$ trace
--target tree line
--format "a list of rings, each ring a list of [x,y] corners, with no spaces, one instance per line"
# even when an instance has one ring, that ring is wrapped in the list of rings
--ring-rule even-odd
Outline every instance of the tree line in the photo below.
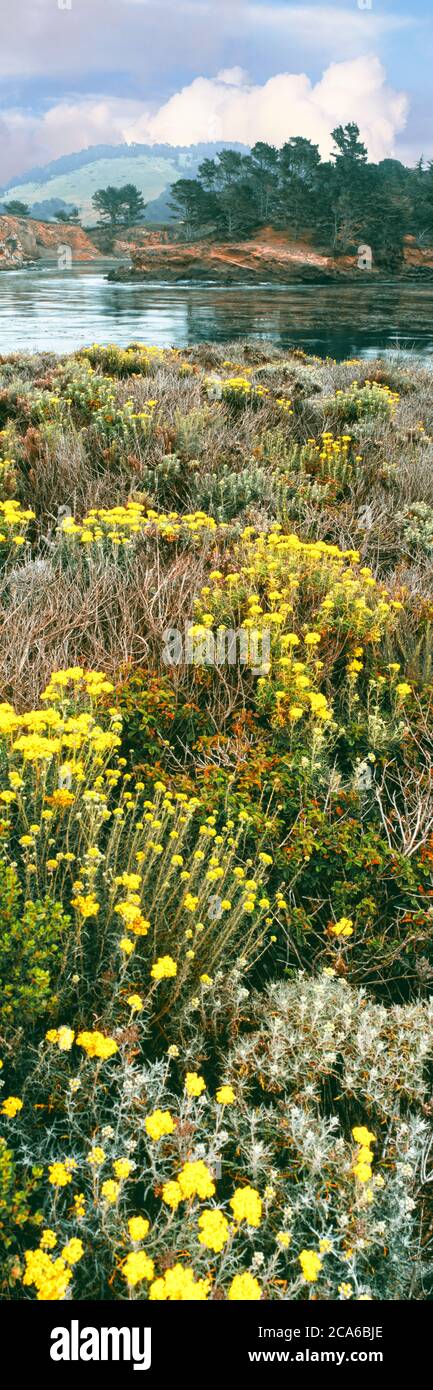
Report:
[[[361,241],[372,246],[376,263],[397,270],[402,261],[404,237],[411,232],[422,245],[433,240],[433,160],[425,164],[422,158],[414,168],[407,168],[398,159],[388,158],[376,164],[370,162],[357,125],[351,122],[332,131],[334,148],[329,160],[322,160],[317,146],[304,137],[293,137],[279,149],[258,141],[247,156],[233,150],[222,150],[217,158],[203,160],[194,179],[180,179],[171,188],[171,204],[186,237],[198,235],[207,229],[220,238],[246,238],[264,224],[289,232],[295,240],[304,235],[336,255],[352,253]]]
[[[177,226],[177,234],[185,238],[209,235],[222,240],[229,238],[245,239],[265,224],[287,232],[296,240],[305,236],[317,246],[336,255],[352,254],[362,241],[371,245],[376,265],[395,271],[402,265],[405,234],[413,234],[421,246],[433,242],[433,161],[420,160],[411,169],[392,157],[376,163],[370,162],[357,125],[351,121],[332,130],[333,149],[329,160],[322,160],[317,145],[303,136],[292,137],[280,148],[258,141],[247,155],[231,149],[222,149],[216,158],[204,158],[194,179],[181,178],[171,186],[171,207]],[[147,208],[140,190],[133,184],[96,190],[92,200],[100,225],[112,239],[118,229],[141,222]],[[29,206],[13,199],[3,207],[17,216],[29,216]],[[58,222],[79,223],[77,208],[55,214]]]
[[[120,187],[110,186],[96,191],[92,198],[92,204],[99,217],[100,225],[114,231],[123,226],[130,226],[140,221],[144,214],[146,205],[139,189],[134,184],[126,184]],[[4,211],[10,215],[23,218],[31,216],[31,210],[29,205],[17,199],[13,199],[3,204]],[[76,225],[80,223],[79,209],[75,207],[67,211],[58,211],[55,215],[55,220],[62,223]]]

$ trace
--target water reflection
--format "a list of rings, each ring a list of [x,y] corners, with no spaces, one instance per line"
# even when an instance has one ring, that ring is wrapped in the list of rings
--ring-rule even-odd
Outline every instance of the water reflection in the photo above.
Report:
[[[372,356],[378,351],[401,349],[416,353],[429,361],[433,356],[433,285],[404,282],[377,284],[364,280],[354,286],[255,286],[222,288],[210,285],[111,284],[100,270],[84,266],[67,272],[52,267],[0,273],[0,352],[19,350],[51,350],[66,352],[93,341],[115,341],[123,346],[135,338],[162,346],[181,346],[206,340],[225,341],[250,338],[270,340],[281,346],[300,345],[308,352],[335,357]]]

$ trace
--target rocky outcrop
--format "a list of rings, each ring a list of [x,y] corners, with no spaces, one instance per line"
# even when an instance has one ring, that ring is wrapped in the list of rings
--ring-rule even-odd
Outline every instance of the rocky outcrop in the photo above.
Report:
[[[145,281],[160,280],[170,283],[185,281],[233,284],[266,282],[283,284],[288,282],[325,283],[351,278],[357,281],[360,274],[378,277],[381,273],[373,261],[372,270],[363,272],[358,269],[357,255],[334,256],[318,251],[306,240],[295,241],[271,228],[264,228],[255,238],[240,242],[212,242],[206,239],[185,243],[163,239],[160,234],[153,240],[145,235],[140,244],[129,239],[130,264],[114,268],[109,274],[108,279]],[[401,273],[428,278],[433,268],[433,248],[420,250],[414,237],[406,237]]]
[[[411,235],[406,235],[404,239],[404,260],[405,268],[417,272],[426,272],[433,271],[433,247],[420,247],[415,236]]]
[[[88,235],[79,227],[55,223],[48,223],[29,218],[20,218],[5,214],[0,217],[0,269],[13,269],[33,264],[42,259],[57,261],[60,247],[70,247],[73,262],[82,262],[100,258],[101,254]]]
[[[118,281],[208,282],[226,285],[248,283],[328,283],[350,278],[358,280],[361,273],[375,277],[381,275],[374,262],[371,272],[359,272],[356,255],[336,257],[316,249],[306,238],[295,241],[267,226],[252,239],[236,242],[212,242],[209,238],[187,243],[171,240],[166,230],[151,231],[144,225],[118,230],[106,246],[107,229],[96,229],[92,238],[80,227],[6,215],[0,215],[0,269],[12,269],[34,264],[41,260],[59,262],[60,248],[70,248],[72,264],[115,257],[120,263],[109,271],[108,279]],[[419,247],[415,237],[406,235],[403,260],[400,273],[410,278],[431,279],[433,272],[433,247]],[[64,249],[64,266],[68,254]]]
[[[342,258],[337,261],[316,251],[306,243],[292,242],[270,229],[265,229],[261,236],[248,241],[223,243],[206,241],[186,243],[164,241],[153,245],[148,241],[131,249],[131,266],[116,268],[110,272],[109,279],[125,279],[179,281],[186,280],[219,282],[224,284],[261,281],[282,282],[296,278],[314,281],[327,279],[356,268],[355,258]]]
[[[133,256],[155,248],[159,249],[170,242],[168,232],[164,231],[150,231],[142,225],[118,231],[113,244],[113,250],[114,254],[124,258]]]

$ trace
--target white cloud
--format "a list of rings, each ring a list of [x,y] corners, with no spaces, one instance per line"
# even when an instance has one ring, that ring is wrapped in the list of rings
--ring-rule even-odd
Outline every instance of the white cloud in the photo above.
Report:
[[[63,78],[68,87],[74,75],[84,79],[88,93],[90,74],[133,74],[137,81],[160,83],[161,94],[166,88],[166,77],[176,71],[186,77],[194,71],[196,55],[200,54],[203,68],[215,71],[227,63],[227,53],[236,52],[236,61],[246,61],[253,45],[258,63],[264,61],[263,72],[275,69],[276,59],[284,70],[291,63],[305,64],[312,56],[316,62],[352,57],[368,50],[380,51],[389,38],[412,28],[417,35],[428,29],[428,19],[413,11],[418,7],[407,4],[407,13],[401,13],[401,1],[385,10],[373,0],[371,10],[360,10],[355,0],[307,0],[304,4],[286,0],[282,3],[266,3],[262,0],[71,0],[71,9],[60,9],[55,0],[0,0],[1,81],[16,78],[30,81],[37,75],[58,81]]]
[[[358,47],[375,45],[381,37],[415,25],[419,22],[413,14],[381,13],[374,8],[374,0],[370,9],[360,8],[354,0],[351,6],[342,7],[335,4],[303,5],[290,4],[282,5],[267,5],[253,1],[249,10],[249,18],[256,28],[260,26],[267,30],[274,29],[281,39],[284,35],[299,36],[304,39],[306,47],[316,48],[323,44],[327,47],[337,39],[340,54],[343,47],[356,41]]]
[[[36,165],[99,143],[143,142],[189,145],[201,141],[226,140],[251,144],[260,139],[279,146],[293,135],[303,135],[319,145],[322,156],[328,157],[332,144],[330,133],[335,124],[356,120],[371,157],[374,161],[393,153],[397,134],[404,128],[408,109],[408,96],[389,87],[384,69],[377,56],[371,55],[328,65],[319,81],[314,85],[306,74],[279,73],[261,85],[251,83],[242,68],[222,69],[215,78],[198,77],[152,113],[142,102],[109,97],[57,102],[41,118],[14,110],[3,112],[0,121],[0,183]]]
[[[80,101],[63,101],[54,105],[41,117],[13,109],[3,111],[0,115],[0,186],[12,178],[17,178],[35,166],[43,165],[61,156],[76,152],[96,144],[114,144],[124,142],[127,138],[127,131],[132,123],[144,115],[143,105],[138,101],[130,101],[108,97],[104,99],[87,99]]]
[[[172,97],[154,115],[141,117],[128,129],[128,138],[136,140],[188,144],[211,139],[236,140],[249,145],[260,139],[279,146],[292,135],[303,135],[317,143],[323,156],[329,155],[332,143],[329,133],[335,125],[352,119],[357,122],[371,158],[375,160],[392,154],[396,135],[404,127],[408,110],[408,99],[404,93],[395,91],[387,84],[385,71],[377,56],[371,55],[329,65],[318,83],[313,84],[306,74],[279,73],[261,85],[252,85],[237,69],[234,82],[229,72],[222,73],[215,79],[199,77]]]
[[[217,75],[216,81],[232,86],[241,87],[247,80],[247,73],[240,66],[236,66],[229,69],[222,69]]]

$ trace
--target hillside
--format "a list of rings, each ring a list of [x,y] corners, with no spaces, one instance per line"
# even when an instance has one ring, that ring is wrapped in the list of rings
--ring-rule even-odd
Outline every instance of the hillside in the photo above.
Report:
[[[97,219],[92,206],[92,197],[95,191],[110,184],[116,187],[132,182],[138,187],[147,204],[162,200],[153,213],[151,206],[147,215],[150,220],[160,217],[163,208],[164,219],[170,216],[166,195],[172,183],[182,177],[194,177],[201,160],[213,156],[226,145],[224,141],[187,147],[155,146],[139,145],[99,146],[56,160],[44,167],[31,170],[26,178],[10,183],[0,190],[0,200],[19,199],[25,202],[38,213],[46,205],[78,206],[82,220],[91,225]]]

